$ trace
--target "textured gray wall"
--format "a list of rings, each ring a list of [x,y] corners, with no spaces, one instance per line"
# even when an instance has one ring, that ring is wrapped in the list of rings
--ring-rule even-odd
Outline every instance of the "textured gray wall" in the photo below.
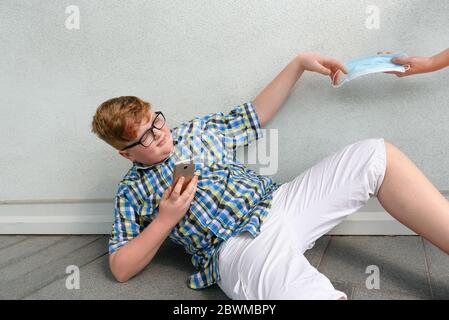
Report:
[[[174,126],[197,115],[229,110],[236,105],[254,98],[282,69],[300,51],[316,51],[344,61],[361,55],[374,54],[379,50],[402,51],[409,54],[430,55],[449,47],[449,0],[410,1],[351,0],[337,1],[162,1],[31,1],[1,0],[0,5],[0,107],[0,133],[2,148],[0,160],[0,200],[32,199],[113,198],[118,183],[131,164],[90,133],[91,118],[98,104],[108,98],[121,95],[136,95],[151,102],[166,113],[170,124]],[[326,78],[316,74],[305,74],[298,82],[284,106],[266,128],[279,128],[279,170],[272,178],[287,182],[324,157],[350,143],[370,137],[383,137],[401,148],[423,171],[440,190],[449,189],[449,89],[449,70],[402,79],[387,75],[373,75],[352,82],[338,89],[332,88]],[[80,30],[68,30],[65,26],[67,5],[79,5],[81,17]],[[380,7],[380,30],[369,30],[365,25],[367,4]]]

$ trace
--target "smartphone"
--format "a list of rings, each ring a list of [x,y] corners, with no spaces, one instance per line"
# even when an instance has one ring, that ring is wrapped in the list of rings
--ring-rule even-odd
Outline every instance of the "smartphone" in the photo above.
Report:
[[[183,185],[181,189],[181,195],[191,180],[194,176],[195,166],[193,160],[186,160],[188,161],[183,161],[176,163],[175,162],[174,176],[173,185],[176,185],[178,179],[183,175],[184,179]]]

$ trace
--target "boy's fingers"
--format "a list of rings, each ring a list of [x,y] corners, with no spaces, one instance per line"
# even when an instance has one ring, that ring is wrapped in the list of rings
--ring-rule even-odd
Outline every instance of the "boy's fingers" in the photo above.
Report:
[[[338,70],[331,75],[331,80],[333,85],[337,85],[340,80],[341,74],[341,70]]]
[[[189,184],[193,184],[197,182],[199,177],[197,176],[199,175],[194,175],[192,179],[190,180]]]
[[[329,61],[332,69],[338,69],[342,71],[342,72],[346,74],[348,73],[346,68],[344,64],[334,59],[330,59]]]
[[[198,178],[199,177],[195,175],[191,180],[185,190],[184,189],[183,196],[185,193],[187,198],[188,197],[193,193],[197,186],[196,185]]]
[[[317,72],[324,75],[330,75],[331,73],[331,71],[322,65],[318,63],[317,63],[315,67],[316,68],[316,72]]]
[[[167,199],[170,195],[172,189],[172,185],[171,185],[164,191],[162,199]]]
[[[194,189],[187,200],[191,201],[195,198],[195,194],[197,189],[196,185]]]
[[[186,189],[187,192],[183,192],[187,195],[186,201],[187,200],[191,201],[194,197],[197,189],[197,187],[195,184],[191,190],[188,190]]]
[[[184,177],[182,175],[178,180],[176,184],[172,193],[172,195],[175,195],[175,197],[179,197],[180,192],[182,188],[182,185],[184,181]]]

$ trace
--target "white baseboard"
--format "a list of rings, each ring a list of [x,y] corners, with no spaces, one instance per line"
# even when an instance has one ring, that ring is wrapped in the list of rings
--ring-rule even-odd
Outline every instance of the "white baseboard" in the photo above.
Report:
[[[98,199],[94,200],[81,200],[75,201],[71,200],[41,201],[25,201],[5,202],[0,204],[0,234],[110,234],[112,228],[114,208],[113,200],[103,199]]]
[[[403,225],[395,219],[390,216],[387,212],[366,212],[360,211],[353,214],[328,233],[331,235],[417,235],[413,231]]]
[[[110,234],[113,221],[113,201],[105,199],[81,200],[77,201],[69,200],[63,200],[48,202],[34,202],[30,201],[4,202],[0,204],[0,234]],[[328,233],[334,235],[409,235],[416,234],[390,216],[381,206],[376,198],[372,198],[361,210],[351,215],[335,228]]]

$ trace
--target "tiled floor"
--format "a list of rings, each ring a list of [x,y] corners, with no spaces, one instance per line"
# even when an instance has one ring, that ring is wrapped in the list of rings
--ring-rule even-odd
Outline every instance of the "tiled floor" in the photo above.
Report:
[[[182,248],[168,241],[164,243],[154,260],[138,275],[126,283],[120,284],[113,279],[108,267],[107,236],[12,236],[2,235],[0,239],[0,299],[193,299],[228,299],[216,285],[203,290],[192,290],[187,287],[186,281],[192,270],[189,257]],[[317,241],[314,248],[306,252],[307,259],[320,271],[330,278],[336,288],[347,293],[348,297],[353,300],[366,299],[449,299],[449,257],[441,251],[420,237],[414,236],[325,236]],[[65,268],[70,265],[77,265],[80,271],[80,289],[67,290],[66,283],[68,275]],[[366,283],[372,278],[372,274],[366,272],[368,266],[377,266],[379,271],[379,289],[367,289]]]

